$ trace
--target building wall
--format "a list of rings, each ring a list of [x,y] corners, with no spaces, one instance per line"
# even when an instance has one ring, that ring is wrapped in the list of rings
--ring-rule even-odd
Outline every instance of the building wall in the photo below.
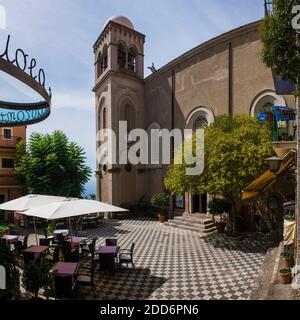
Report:
[[[108,27],[100,39],[95,55],[97,61],[98,50],[102,51],[105,42],[110,41],[109,69],[100,79],[100,83],[109,83],[108,89],[104,90],[104,84],[99,85],[98,78],[95,93],[99,104],[101,95],[105,94],[110,97],[106,100],[109,111],[108,119],[112,128],[117,129],[118,120],[122,119],[120,101],[125,97],[134,106],[135,120],[135,127],[147,130],[154,128],[161,128],[172,129],[172,116],[174,120],[174,127],[180,129],[191,128],[198,114],[205,115],[209,126],[214,120],[215,116],[229,114],[253,114],[260,102],[270,99],[278,104],[293,106],[295,101],[289,96],[276,96],[272,73],[261,61],[261,46],[258,30],[261,22],[255,22],[231,31],[213,39],[199,46],[184,54],[144,79],[141,73],[136,77],[118,71],[115,63],[116,59],[116,43],[121,40],[128,44],[135,43],[139,51],[139,57],[138,70],[141,71],[143,63],[143,37],[138,33],[133,33],[123,28],[117,32],[115,23]],[[137,201],[141,196],[145,196],[148,201],[153,194],[164,190],[163,180],[167,170],[167,166],[136,166],[129,175],[121,165],[117,167],[115,172],[104,176],[99,183],[99,195],[104,200],[118,204]],[[100,115],[97,104],[97,124]]]
[[[8,129],[11,129],[11,137],[12,138],[8,139],[4,137],[4,128],[0,128],[0,193],[2,201],[6,201],[14,199],[22,195],[23,189],[23,185],[14,177],[13,172],[13,168],[2,168],[2,159],[16,159],[16,146],[17,142],[21,139],[26,141],[26,127],[14,127]]]
[[[260,93],[275,93],[274,83],[271,71],[261,62],[261,44],[258,29],[261,23],[257,22],[232,31],[208,42],[190,51],[148,77],[145,81],[145,127],[147,128],[156,121],[162,128],[171,128],[172,92],[172,70],[174,70],[176,79],[175,91],[174,122],[176,128],[184,129],[189,126],[187,122],[192,112],[198,108],[205,109],[214,116],[229,114],[230,110],[235,114],[250,114],[254,100]],[[149,199],[152,194],[163,189],[157,186],[157,181],[162,181],[167,168],[163,170],[158,170],[148,178],[148,191],[147,198]],[[278,101],[283,101],[293,107],[293,99],[287,97],[278,97]]]

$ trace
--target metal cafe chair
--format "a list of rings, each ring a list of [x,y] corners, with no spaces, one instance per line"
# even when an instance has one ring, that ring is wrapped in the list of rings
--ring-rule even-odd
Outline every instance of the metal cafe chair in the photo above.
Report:
[[[121,267],[122,264],[126,264],[128,266],[129,263],[131,263],[133,268],[135,268],[135,266],[133,262],[133,254],[135,246],[135,242],[134,244],[133,242],[130,249],[120,249],[119,254],[119,266]]]
[[[94,297],[96,296],[96,287],[94,282],[96,265],[96,261],[93,261],[91,267],[90,271],[90,275],[91,276],[78,274],[76,278],[76,285],[79,286],[87,286],[91,287],[93,291]]]
[[[105,242],[106,246],[117,246],[118,239],[105,239]]]

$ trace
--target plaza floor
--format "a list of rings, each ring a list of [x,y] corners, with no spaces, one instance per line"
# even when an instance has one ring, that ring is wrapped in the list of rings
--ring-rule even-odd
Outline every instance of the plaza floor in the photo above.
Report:
[[[118,238],[118,244],[123,248],[130,248],[131,243],[135,241],[136,247],[134,254],[134,261],[136,268],[124,268],[116,273],[114,278],[109,274],[103,274],[100,279],[99,270],[96,271],[97,299],[126,300],[149,299],[170,300],[200,299],[209,300],[248,300],[255,283],[260,269],[263,263],[267,249],[272,246],[272,242],[267,236],[251,234],[241,241],[224,235],[215,234],[207,238],[200,238],[198,233],[165,226],[157,221],[145,218],[125,220],[105,220],[102,226],[89,232],[90,237],[98,237],[97,247],[104,244],[104,238]],[[81,288],[79,292],[79,299],[93,299],[92,291],[87,288]],[[30,241],[35,242],[32,235]],[[89,267],[87,261],[84,267]]]

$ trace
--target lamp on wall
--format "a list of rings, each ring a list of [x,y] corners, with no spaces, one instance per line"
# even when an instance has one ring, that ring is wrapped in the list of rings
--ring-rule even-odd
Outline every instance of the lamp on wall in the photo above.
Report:
[[[282,158],[276,157],[275,156],[273,157],[267,158],[266,161],[268,165],[270,171],[273,173],[277,174],[280,170],[281,165],[283,160]]]

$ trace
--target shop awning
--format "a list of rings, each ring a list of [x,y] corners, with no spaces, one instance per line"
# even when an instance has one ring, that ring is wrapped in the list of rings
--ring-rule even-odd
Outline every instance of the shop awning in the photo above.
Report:
[[[292,150],[291,149],[283,159],[279,172],[276,174],[268,170],[262,175],[254,181],[246,188],[244,189],[242,198],[245,200],[257,197],[258,196],[272,186],[273,183],[276,182],[277,178],[279,177],[287,171],[288,171],[294,161],[294,151]]]

